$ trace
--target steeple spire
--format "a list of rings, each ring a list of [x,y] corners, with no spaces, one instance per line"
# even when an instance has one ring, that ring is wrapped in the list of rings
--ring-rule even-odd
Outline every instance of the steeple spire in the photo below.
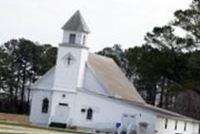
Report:
[[[76,31],[81,32],[90,33],[90,31],[80,12],[78,9],[73,16],[68,20],[62,28],[63,30]]]

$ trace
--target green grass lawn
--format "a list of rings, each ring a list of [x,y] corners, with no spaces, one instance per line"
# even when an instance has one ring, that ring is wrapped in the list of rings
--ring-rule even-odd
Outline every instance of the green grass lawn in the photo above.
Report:
[[[86,133],[78,131],[71,129],[61,129],[49,127],[41,127],[29,125],[28,118],[28,116],[26,115],[11,114],[7,113],[0,113],[0,134],[86,134]]]
[[[66,129],[49,128],[47,127],[39,127],[27,125],[23,125],[15,123],[9,122],[1,122],[0,120],[0,134],[80,134],[80,133],[84,134],[83,132],[79,132],[74,130]]]

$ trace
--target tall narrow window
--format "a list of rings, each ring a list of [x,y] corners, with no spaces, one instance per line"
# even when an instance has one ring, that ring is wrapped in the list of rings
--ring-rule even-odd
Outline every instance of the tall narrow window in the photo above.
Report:
[[[93,115],[93,111],[90,107],[87,111],[87,114],[86,119],[91,120],[92,120]]]
[[[187,122],[184,122],[184,131],[188,130],[187,129]]]
[[[87,44],[86,43],[86,36],[84,34],[83,39],[83,45]]]
[[[178,120],[176,120],[175,123],[175,130],[177,130]]]
[[[42,113],[48,113],[49,101],[46,97],[44,100],[43,98],[42,107]]]
[[[168,123],[168,119],[166,117],[165,122],[165,129],[167,129]]]
[[[76,35],[74,34],[70,34],[69,39],[69,43],[71,44],[75,44],[76,39]]]

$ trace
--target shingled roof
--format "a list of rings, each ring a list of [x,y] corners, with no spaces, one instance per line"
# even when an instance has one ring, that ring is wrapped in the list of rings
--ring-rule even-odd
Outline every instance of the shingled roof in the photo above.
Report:
[[[94,72],[97,78],[104,86],[110,94],[110,96],[116,97],[132,101],[135,101],[141,103],[145,103],[145,102],[139,94],[136,89],[131,82],[127,79],[125,75],[112,59],[102,56],[90,53],[88,59],[88,64],[90,65]]]
[[[80,12],[79,9],[65,24],[62,28],[64,30],[76,31],[81,32],[90,33],[90,31]]]

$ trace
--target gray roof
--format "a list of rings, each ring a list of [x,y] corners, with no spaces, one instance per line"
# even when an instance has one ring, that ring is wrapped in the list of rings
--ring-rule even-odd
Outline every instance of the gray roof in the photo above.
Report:
[[[88,58],[88,62],[89,64],[93,70],[97,78],[104,86],[112,97],[122,98],[128,100],[135,101],[141,103],[145,103],[145,102],[139,94],[133,84],[133,83],[128,80],[125,75],[121,70],[111,58],[109,58],[95,54],[90,53]]]
[[[90,33],[90,31],[80,12],[79,9],[65,24],[62,28],[64,30],[76,31],[81,32]]]

